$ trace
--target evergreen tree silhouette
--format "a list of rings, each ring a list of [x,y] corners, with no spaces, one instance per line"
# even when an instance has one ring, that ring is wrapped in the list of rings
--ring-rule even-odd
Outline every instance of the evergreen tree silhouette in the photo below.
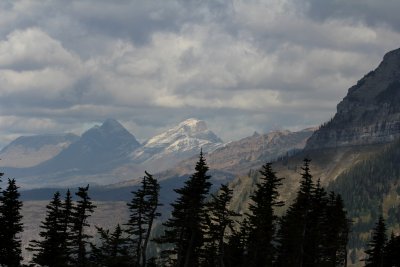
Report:
[[[280,228],[278,232],[278,237],[279,241],[277,265],[281,267],[298,267],[307,266],[303,264],[307,259],[308,251],[304,251],[308,248],[306,243],[310,225],[310,215],[313,205],[313,193],[315,188],[309,166],[310,160],[306,158],[303,165],[302,170],[303,171],[299,189],[295,201],[288,209],[285,215],[281,219],[280,224]]]
[[[89,186],[88,184],[86,187],[80,187],[75,194],[79,199],[76,201],[76,205],[72,209],[72,221],[73,223],[71,237],[71,252],[75,266],[82,267],[87,266],[87,245],[90,244],[88,240],[92,237],[85,232],[85,228],[90,226],[87,221],[96,206],[92,203],[88,194]]]
[[[91,243],[91,248],[90,265],[98,267],[125,267],[132,266],[131,261],[132,259],[129,255],[128,246],[128,242],[127,238],[123,237],[123,232],[119,224],[118,224],[115,229],[111,234],[109,230],[105,230],[100,227],[96,227],[99,235],[100,235],[100,246],[96,246]],[[133,266],[138,266],[134,264]]]
[[[134,192],[132,192],[133,196],[131,201],[128,205],[130,212],[130,216],[128,224],[128,230],[127,230],[131,237],[131,244],[133,248],[137,266],[145,266],[147,261],[146,256],[146,252],[154,220],[162,214],[157,212],[157,208],[162,205],[159,202],[159,195],[160,187],[157,180],[152,175],[145,171],[145,175],[142,181],[141,188]]]
[[[22,202],[19,200],[20,194],[16,185],[15,179],[8,179],[8,185],[6,189],[1,193],[0,206],[1,225],[2,231],[1,230],[2,236],[1,237],[2,249],[0,252],[0,266],[14,267],[21,266],[21,262],[22,258],[21,253],[21,245],[20,234],[23,230],[23,225],[21,222],[22,216],[20,213],[22,206]]]
[[[61,226],[62,232],[62,250],[66,259],[67,264],[72,264],[72,260],[71,256],[73,243],[74,242],[72,232],[73,227],[74,223],[73,214],[73,205],[72,196],[70,190],[68,189],[64,200],[62,203],[62,222]]]
[[[209,182],[210,176],[207,175],[208,167],[201,151],[198,162],[196,163],[195,172],[185,183],[184,187],[179,189],[174,190],[178,195],[178,199],[172,204],[173,210],[170,218],[163,224],[166,228],[163,235],[156,242],[163,244],[170,244],[172,247],[163,251],[163,255],[169,259],[169,264],[179,267],[199,266],[200,256],[200,250],[204,242],[205,208],[205,200],[210,189],[211,183]]]
[[[5,236],[4,235],[4,231],[3,227],[0,227],[0,267],[4,258],[2,256],[5,249],[3,239],[4,241]],[[1,213],[0,214],[0,226],[2,226],[4,224],[3,219],[3,217]],[[1,191],[2,193],[2,189],[0,186],[0,205],[2,205],[2,196]],[[3,177],[4,173],[0,172],[0,183],[2,182],[1,178]]]
[[[217,194],[215,195],[211,195],[212,199],[206,206],[207,208],[207,223],[208,227],[206,235],[205,253],[203,265],[221,267],[225,266],[224,262],[226,242],[225,243],[226,235],[226,229],[229,228],[233,231],[234,222],[233,218],[241,215],[229,209],[229,205],[231,201],[233,191],[226,185],[222,184]]]
[[[365,267],[384,267],[384,255],[385,247],[387,239],[386,232],[386,226],[382,214],[378,220],[372,233],[372,237],[368,245],[368,249],[364,251],[367,255],[367,258],[365,260]]]
[[[279,196],[278,188],[282,183],[283,178],[278,178],[272,168],[272,163],[265,163],[260,171],[261,175],[261,182],[256,184],[256,189],[253,195],[250,196],[251,202],[249,209],[250,210],[249,217],[250,230],[248,242],[248,253],[246,263],[247,266],[266,266],[264,267],[272,266],[276,255],[276,249],[274,245],[275,239],[277,217],[274,212],[274,208],[284,206],[283,202],[278,200]]]
[[[60,193],[56,191],[51,201],[46,207],[47,210],[45,220],[41,223],[40,228],[42,229],[39,235],[43,240],[32,240],[28,250],[34,252],[32,263],[42,266],[68,266],[68,259],[65,251],[64,224],[64,212],[62,206],[62,202],[60,198]]]
[[[246,216],[241,223],[240,221],[240,228],[236,232],[233,228],[233,233],[229,237],[225,252],[225,258],[224,262],[226,266],[233,267],[240,267],[245,266],[245,259],[247,259],[248,251],[247,245],[249,237],[250,229],[249,219]]]
[[[347,213],[344,207],[343,201],[340,195],[337,195],[332,191],[327,198],[325,217],[323,221],[324,225],[322,229],[324,232],[322,238],[323,238],[322,247],[322,259],[319,261],[321,266],[347,266],[347,245],[351,222],[347,219]]]
[[[304,243],[304,247],[303,266],[320,266],[322,267],[325,256],[324,245],[328,245],[325,241],[325,236],[327,228],[327,202],[328,204],[327,194],[325,190],[321,185],[320,180],[318,180],[317,185],[312,189],[311,208],[308,214],[308,222],[306,228],[305,238]]]
[[[391,236],[385,247],[384,252],[384,267],[400,267],[400,236],[395,236],[393,232],[392,232]]]

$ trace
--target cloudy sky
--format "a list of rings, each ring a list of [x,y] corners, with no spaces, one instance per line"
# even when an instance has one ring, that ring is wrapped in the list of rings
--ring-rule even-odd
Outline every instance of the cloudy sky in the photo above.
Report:
[[[400,47],[400,0],[263,0],[171,0],[167,1],[135,0],[81,0],[77,1],[25,0],[1,0],[0,5],[0,147],[19,135],[66,132],[78,133],[107,118],[117,118],[139,139],[143,140],[189,117],[204,119],[212,130],[227,141],[246,136],[255,131],[264,132],[275,129],[296,129],[319,124],[333,116],[338,102],[345,96],[347,89],[368,72],[377,66],[386,52]]]

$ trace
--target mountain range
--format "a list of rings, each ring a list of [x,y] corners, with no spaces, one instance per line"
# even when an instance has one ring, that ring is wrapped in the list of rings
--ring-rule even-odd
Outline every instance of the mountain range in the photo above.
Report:
[[[115,119],[106,119],[102,125],[97,125],[84,132],[80,137],[72,134],[44,135],[20,137],[1,150],[2,166],[7,174],[17,178],[23,188],[28,188],[48,186],[75,186],[87,183],[96,184],[109,184],[132,178],[139,177],[145,169],[150,169],[154,172],[159,172],[171,167],[178,162],[197,153],[202,149],[206,152],[210,152],[223,145],[222,140],[209,130],[205,122],[197,119],[189,119],[182,122],[177,126],[151,138],[142,144]]]

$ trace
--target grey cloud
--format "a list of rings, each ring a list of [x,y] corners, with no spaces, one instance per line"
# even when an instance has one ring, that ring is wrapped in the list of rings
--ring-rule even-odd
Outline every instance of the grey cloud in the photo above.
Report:
[[[371,26],[388,25],[393,31],[399,31],[400,27],[400,18],[398,15],[398,11],[400,8],[400,2],[396,0],[375,1],[373,0],[351,0],[347,1],[341,0],[324,1],[314,0],[305,0],[305,3],[309,5],[309,14],[314,18],[321,21],[334,18],[354,20],[360,20]]]
[[[1,3],[0,32],[0,133],[8,138],[18,133],[39,133],[49,131],[79,131],[108,117],[119,119],[141,140],[150,136],[189,117],[195,117],[208,121],[211,128],[227,141],[250,134],[255,130],[262,132],[277,128],[299,128],[322,123],[333,115],[336,104],[346,94],[346,90],[367,72],[377,66],[386,51],[396,48],[400,40],[400,33],[379,23],[369,23],[358,13],[369,10],[357,10],[342,1],[277,1],[273,0],[255,1],[200,1],[196,0],[162,1],[36,1],[20,0],[8,5]],[[381,2],[368,0],[370,9]],[[395,20],[388,16],[386,24],[395,25]],[[382,10],[393,6],[384,3]],[[338,15],[334,10],[346,9]]]

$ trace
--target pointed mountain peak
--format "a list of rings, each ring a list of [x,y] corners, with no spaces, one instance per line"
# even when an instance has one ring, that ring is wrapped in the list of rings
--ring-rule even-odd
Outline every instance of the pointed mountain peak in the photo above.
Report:
[[[101,127],[106,128],[106,127],[109,128],[124,128],[122,124],[118,121],[115,119],[109,118],[107,119],[103,122],[103,123]]]
[[[86,131],[82,136],[86,135],[87,133],[96,132],[101,132],[105,134],[120,133],[126,134],[127,135],[131,135],[127,129],[118,121],[114,119],[108,118],[110,119],[106,119],[101,125],[96,125]]]
[[[100,127],[101,130],[114,133],[115,132],[124,132],[125,134],[129,133],[130,134],[122,124],[118,121],[114,119],[108,118],[110,119],[106,119]]]
[[[132,143],[136,147],[140,146],[136,139],[121,123],[114,119],[106,119],[101,126],[96,125],[85,132],[82,136],[83,140],[87,139],[92,140],[107,140],[112,143],[111,140],[120,143]]]

